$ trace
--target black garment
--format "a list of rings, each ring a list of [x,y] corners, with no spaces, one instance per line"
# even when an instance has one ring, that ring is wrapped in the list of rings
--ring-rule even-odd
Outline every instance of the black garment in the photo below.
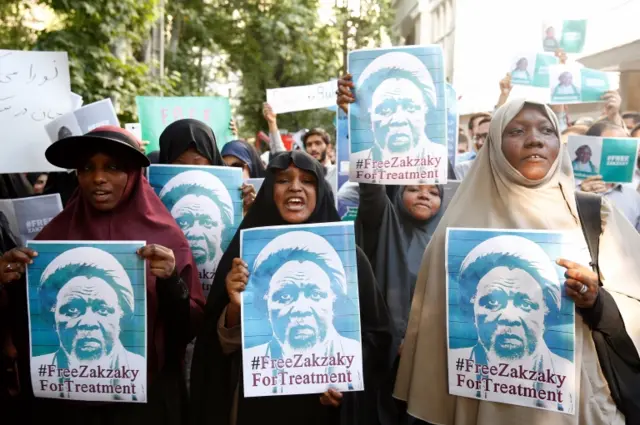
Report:
[[[281,217],[273,200],[273,192],[276,170],[285,169],[292,163],[298,168],[312,172],[318,181],[316,207],[306,223],[340,222],[330,187],[323,177],[322,165],[308,154],[298,151],[280,153],[273,156],[268,168],[266,178],[253,206],[245,218],[220,262],[206,306],[204,327],[196,342],[191,377],[191,423],[195,425],[213,424],[228,425],[236,386],[242,383],[241,351],[228,356],[223,354],[217,331],[218,319],[229,301],[225,286],[225,280],[234,258],[239,257],[240,233],[242,229],[287,224]],[[388,354],[392,341],[391,320],[382,296],[377,288],[371,267],[362,251],[358,249],[357,256],[361,322],[365,391],[344,393],[340,409],[325,407],[320,404],[318,394],[311,395],[244,398],[242,386],[239,390],[237,414],[237,425],[254,424],[266,421],[286,425],[312,424],[325,425],[350,424],[377,425],[376,411],[370,407],[375,405],[378,385],[381,377],[389,371]]]
[[[60,195],[63,206],[66,206],[68,202],[74,193],[78,186],[78,180],[75,172],[59,172],[49,173],[47,183],[43,192],[45,195],[58,193]]]
[[[239,139],[231,141],[224,145],[221,152],[223,157],[229,155],[234,156],[246,164],[249,170],[250,178],[264,178],[266,174],[266,169],[263,162],[255,148],[244,140]]]
[[[225,166],[216,144],[216,138],[211,128],[204,123],[193,119],[183,119],[174,122],[165,128],[159,139],[160,150],[159,163],[164,164],[171,164],[184,152],[193,147],[202,155],[211,161],[211,165],[218,166]]]
[[[147,154],[147,156],[151,164],[159,164],[160,162],[160,151],[158,150],[154,151],[153,151]]]
[[[20,174],[0,174],[0,199],[12,199],[28,197],[33,194],[33,189],[26,177]]]

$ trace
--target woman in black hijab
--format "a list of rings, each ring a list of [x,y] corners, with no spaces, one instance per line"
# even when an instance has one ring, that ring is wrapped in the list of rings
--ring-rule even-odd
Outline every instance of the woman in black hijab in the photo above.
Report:
[[[255,148],[247,142],[243,140],[233,140],[224,145],[222,149],[222,156],[227,166],[238,167],[243,169],[245,179],[252,178],[264,178],[266,173],[265,167]]]
[[[257,207],[250,210],[220,262],[207,303],[205,324],[196,344],[191,379],[192,410],[191,417],[192,424],[240,425],[260,423],[265,420],[282,425],[312,424],[333,425],[339,424],[368,425],[377,423],[375,406],[380,377],[386,375],[390,368],[388,353],[392,343],[392,325],[388,311],[376,284],[370,264],[361,250],[357,249],[358,280],[361,321],[361,335],[364,369],[365,391],[340,394],[306,395],[248,398],[243,397],[241,361],[240,325],[233,326],[239,317],[234,303],[230,303],[226,285],[227,275],[240,264],[240,231],[244,229],[276,225],[336,222],[340,221],[330,187],[325,181],[323,168],[314,158],[303,152],[282,152],[273,157],[268,167],[265,180],[255,202]],[[302,198],[302,206],[287,211],[287,194]]]
[[[160,148],[159,159],[159,164],[205,165],[225,166],[217,146],[215,136],[211,128],[204,123],[193,119],[183,119],[174,122],[167,126],[160,136],[159,141]]]

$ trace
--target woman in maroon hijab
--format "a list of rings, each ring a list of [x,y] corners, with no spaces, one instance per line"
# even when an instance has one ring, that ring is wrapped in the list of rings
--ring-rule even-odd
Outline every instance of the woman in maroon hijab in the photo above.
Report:
[[[186,344],[193,338],[202,319],[204,299],[196,267],[188,243],[179,227],[154,192],[143,175],[143,168],[149,165],[149,161],[138,149],[138,143],[131,134],[117,127],[105,126],[96,129],[84,136],[65,138],[51,145],[46,152],[47,159],[55,166],[77,170],[79,186],[64,210],[42,230],[36,239],[45,240],[86,240],[90,241],[129,240],[144,240],[148,245],[138,251],[138,255],[148,260],[147,275],[147,323],[148,347],[147,351],[148,403],[94,403],[39,399],[34,400],[33,423],[62,422],[66,425],[77,424],[180,424],[185,422],[186,390],[182,365]],[[1,260],[0,278],[4,281],[21,279],[26,263],[37,253],[25,248],[9,251]]]

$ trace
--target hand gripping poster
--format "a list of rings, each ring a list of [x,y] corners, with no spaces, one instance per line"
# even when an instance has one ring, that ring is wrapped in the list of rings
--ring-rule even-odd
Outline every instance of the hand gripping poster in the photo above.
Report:
[[[556,264],[556,259],[563,258],[582,264],[589,264],[588,250],[581,233],[548,231],[526,231],[448,228],[447,233],[447,300],[449,393],[453,395],[572,414],[576,411],[578,392],[576,385],[575,342],[575,304],[564,294],[564,269]]]
[[[447,180],[447,115],[446,109],[444,67],[441,46],[429,46],[416,46],[354,51],[349,53],[349,72],[353,75],[356,103],[350,105],[349,114],[350,166],[350,180],[356,182],[401,185],[418,184],[444,184]]]
[[[147,358],[146,283],[145,264],[135,251],[144,246],[145,242],[90,242],[30,241],[27,246],[39,253],[27,270],[27,286],[31,355],[31,380],[35,397],[87,401],[132,402],[147,403]]]
[[[166,165],[151,165],[148,170],[149,182],[185,234],[197,265],[205,296],[208,296],[218,264],[243,218],[243,207],[240,188],[243,182],[242,169],[235,167]]]
[[[332,387],[340,392],[364,390],[354,226],[352,222],[307,225],[277,226],[243,230],[241,234],[241,256],[249,267],[249,281],[242,295],[242,329],[244,396],[249,397],[321,393]]]

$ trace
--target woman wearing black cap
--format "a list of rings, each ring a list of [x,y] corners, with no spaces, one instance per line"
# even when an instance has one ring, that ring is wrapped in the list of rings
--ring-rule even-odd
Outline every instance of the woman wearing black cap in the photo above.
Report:
[[[144,177],[142,170],[150,164],[132,135],[116,126],[104,126],[96,129],[86,135],[58,140],[47,149],[46,156],[50,163],[61,168],[77,170],[79,186],[63,211],[42,230],[36,239],[56,241],[107,241],[142,240],[149,244],[138,251],[138,255],[148,260],[146,283],[147,297],[146,313],[147,329],[147,403],[101,403],[40,399],[34,400],[33,423],[45,423],[54,418],[68,424],[93,423],[122,425],[128,423],[181,424],[186,420],[183,415],[186,402],[185,382],[182,365],[186,344],[194,336],[203,313],[204,299],[196,267],[187,242],[182,232]],[[0,261],[0,282],[22,279],[25,266],[36,253],[29,249],[11,250]],[[22,355],[29,355],[28,346],[18,348]]]

